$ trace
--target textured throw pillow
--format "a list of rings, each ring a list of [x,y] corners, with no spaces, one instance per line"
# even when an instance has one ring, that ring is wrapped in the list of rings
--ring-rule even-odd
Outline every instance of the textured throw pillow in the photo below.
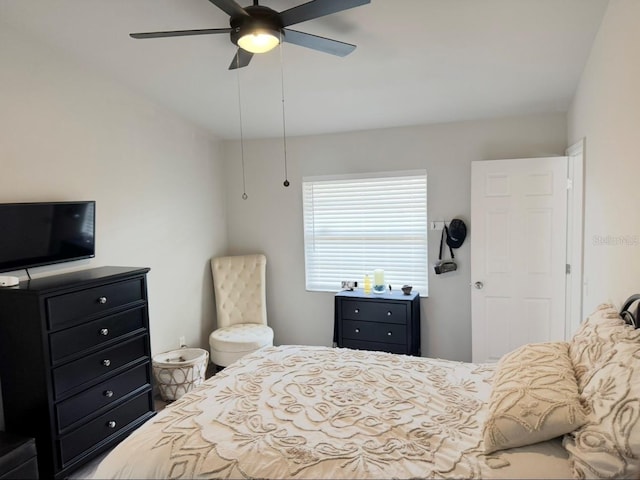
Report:
[[[617,327],[625,324],[615,308],[609,304],[602,304],[583,322],[569,344],[569,353],[574,369],[580,392],[589,380],[589,376],[610,360],[613,350],[609,345],[614,341],[611,336]]]
[[[606,340],[601,341],[601,361],[585,374],[585,383],[581,396],[587,410],[587,423],[570,434],[565,436],[564,445],[568,452],[575,478],[605,478],[636,479],[640,478],[640,331],[628,325],[619,325],[607,329]]]
[[[580,403],[578,389],[566,342],[527,344],[507,354],[499,361],[493,383],[489,403],[489,415],[484,427],[484,437],[485,453],[489,453],[502,449],[528,445],[560,436],[576,429],[586,421],[586,416]]]

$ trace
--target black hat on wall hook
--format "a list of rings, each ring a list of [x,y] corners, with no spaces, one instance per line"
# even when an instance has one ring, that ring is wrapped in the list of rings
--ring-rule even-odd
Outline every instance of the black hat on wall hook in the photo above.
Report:
[[[448,228],[448,232],[446,242],[449,247],[455,249],[459,248],[463,244],[466,237],[467,231],[466,225],[463,220],[456,218],[450,222]]]

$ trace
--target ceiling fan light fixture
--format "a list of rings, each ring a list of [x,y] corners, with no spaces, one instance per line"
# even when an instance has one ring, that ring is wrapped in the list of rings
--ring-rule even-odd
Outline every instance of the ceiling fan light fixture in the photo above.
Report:
[[[244,50],[253,53],[266,53],[279,45],[280,41],[279,37],[276,33],[269,30],[255,30],[242,35],[237,41],[237,45]]]

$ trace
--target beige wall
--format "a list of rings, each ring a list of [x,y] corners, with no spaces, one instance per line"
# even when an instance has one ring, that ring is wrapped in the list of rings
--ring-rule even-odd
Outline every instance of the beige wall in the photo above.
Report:
[[[290,188],[283,188],[283,158],[282,139],[244,142],[248,200],[243,201],[239,142],[225,142],[225,160],[228,166],[227,192],[229,244],[232,253],[264,252],[267,256],[267,290],[269,323],[274,327],[276,344],[331,345],[333,329],[333,293],[305,292],[301,180],[303,176],[426,168],[428,175],[428,216],[432,220],[463,218],[469,226],[470,203],[470,162],[476,160],[562,155],[566,146],[566,118],[564,114],[545,115],[318,136],[291,138],[287,142]],[[469,240],[456,253],[460,269],[445,276],[435,276],[430,268],[429,297],[422,299],[422,355],[470,361],[471,353]],[[437,258],[439,231],[429,239],[429,262]]]
[[[584,312],[588,315],[600,302],[611,301],[619,305],[630,295],[640,291],[640,217],[638,210],[640,203],[640,159],[638,147],[640,136],[640,27],[640,2],[636,0],[612,0],[605,15],[568,115],[568,135],[569,145],[585,137],[585,187]]]
[[[101,265],[150,266],[149,287],[152,352],[156,353],[177,347],[178,337],[183,334],[190,345],[206,345],[207,336],[214,324],[209,258],[226,249],[225,199],[220,144],[203,132],[138,96],[111,83],[47,49],[44,45],[32,43],[3,27],[0,32],[0,202],[75,200],[92,199],[97,200],[97,250],[95,259],[33,269],[31,275],[36,276]]]

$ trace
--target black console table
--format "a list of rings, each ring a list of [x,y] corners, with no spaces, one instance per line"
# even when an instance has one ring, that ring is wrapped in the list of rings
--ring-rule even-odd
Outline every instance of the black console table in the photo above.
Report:
[[[365,294],[360,290],[338,292],[335,297],[335,330],[334,335],[338,347],[382,351],[420,356],[421,352],[420,343],[420,307],[419,294],[415,293],[406,296],[401,292],[387,292],[380,294]]]
[[[34,439],[22,437],[4,432],[0,432],[0,479],[18,479],[23,480],[28,479],[32,480],[39,479],[37,463],[37,454]]]
[[[146,278],[149,268],[102,267],[25,281],[16,286],[0,289],[0,369],[5,423],[7,432],[35,438],[40,478],[62,478],[103,451],[113,446],[154,414],[152,388]]]

